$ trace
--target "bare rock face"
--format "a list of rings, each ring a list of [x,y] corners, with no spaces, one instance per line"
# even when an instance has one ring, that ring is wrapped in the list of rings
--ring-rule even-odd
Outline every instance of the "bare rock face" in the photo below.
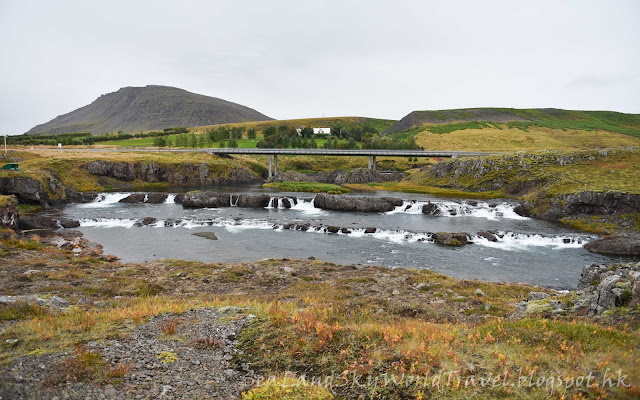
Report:
[[[19,220],[19,227],[21,230],[25,230],[44,229],[49,230],[56,229],[58,226],[57,222],[52,218],[41,215],[22,215]]]
[[[0,193],[4,195],[15,195],[21,203],[40,203],[44,201],[48,201],[49,197],[46,189],[40,181],[28,177],[18,176],[14,177],[10,176],[11,177],[4,177],[0,178]]]
[[[210,208],[230,207],[231,203],[230,195],[228,194],[205,191],[196,191],[192,192],[189,192],[184,195],[182,202],[183,207],[200,208]]]
[[[136,171],[133,163],[104,160],[95,160],[83,166],[90,174],[98,176],[104,176],[126,181],[133,181],[136,177]]]
[[[392,211],[395,207],[403,204],[403,200],[399,199],[385,197],[381,198],[373,197],[362,197],[352,196],[334,195],[321,193],[316,195],[314,203],[315,207],[328,210],[340,211],[363,212],[385,212]]]
[[[602,254],[637,256],[640,255],[640,235],[636,234],[620,234],[618,235],[614,235],[591,242],[587,243],[584,247],[590,252]]]

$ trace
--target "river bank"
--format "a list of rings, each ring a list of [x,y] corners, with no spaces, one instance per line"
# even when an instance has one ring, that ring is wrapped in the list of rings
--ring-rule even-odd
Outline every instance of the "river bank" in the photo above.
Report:
[[[200,398],[238,397],[266,376],[329,376],[335,372],[335,381],[321,389],[349,399],[359,396],[413,396],[439,393],[437,385],[345,385],[352,374],[373,378],[383,373],[425,376],[454,370],[464,384],[442,386],[448,398],[506,395],[546,398],[552,388],[465,386],[464,378],[516,372],[519,368],[541,376],[569,376],[592,373],[599,381],[621,368],[632,387],[569,387],[567,393],[597,393],[633,397],[640,374],[631,352],[638,350],[636,297],[638,284],[625,278],[604,279],[605,270],[585,269],[589,289],[598,281],[612,287],[629,286],[631,296],[618,306],[617,300],[590,316],[590,304],[606,306],[605,297],[581,288],[591,301],[578,301],[581,292],[562,293],[529,285],[490,283],[450,278],[431,271],[343,265],[316,260],[273,259],[250,263],[206,263],[171,260],[140,264],[123,263],[78,240],[78,235],[66,231],[61,243],[59,236],[18,235],[6,229],[1,236],[0,310],[2,314],[0,391],[4,397],[36,398],[60,396],[129,398],[143,395],[196,396]],[[600,363],[607,357],[607,369]]]

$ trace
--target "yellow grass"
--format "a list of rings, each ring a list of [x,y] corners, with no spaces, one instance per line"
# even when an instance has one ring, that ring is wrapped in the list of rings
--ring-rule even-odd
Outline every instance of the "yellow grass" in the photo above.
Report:
[[[509,128],[503,124],[502,129],[492,128],[460,130],[444,134],[437,134],[424,130],[416,135],[416,141],[419,146],[432,150],[458,150],[481,151],[507,151],[557,149],[570,150],[628,146],[640,146],[640,139],[632,136],[615,133],[600,131],[563,130],[541,127],[531,127],[528,132],[515,128]]]

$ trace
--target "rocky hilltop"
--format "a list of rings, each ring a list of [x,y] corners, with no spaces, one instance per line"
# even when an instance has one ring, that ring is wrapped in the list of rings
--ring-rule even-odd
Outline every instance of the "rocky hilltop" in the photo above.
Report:
[[[136,132],[162,129],[181,126],[187,127],[228,123],[271,120],[272,119],[248,107],[221,99],[193,93],[178,88],[163,86],[149,85],[145,87],[126,87],[112,93],[104,94],[90,104],[69,113],[59,116],[48,122],[36,126],[29,130],[26,134],[56,134],[78,132],[88,132],[99,134],[119,131]]]

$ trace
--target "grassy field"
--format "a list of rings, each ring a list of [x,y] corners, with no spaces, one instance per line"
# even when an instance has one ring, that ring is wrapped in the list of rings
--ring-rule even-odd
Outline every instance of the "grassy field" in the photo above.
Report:
[[[240,350],[234,363],[249,362],[267,376],[283,376],[333,377],[330,383],[338,398],[442,398],[465,399],[506,398],[526,399],[567,398],[636,398],[640,393],[639,330],[636,310],[619,308],[598,321],[579,315],[528,315],[522,319],[510,319],[514,304],[533,291],[545,290],[521,284],[505,284],[453,279],[427,270],[388,269],[377,267],[358,268],[311,260],[265,260],[250,264],[210,264],[172,260],[159,261],[148,264],[125,264],[88,256],[79,256],[40,243],[36,236],[29,239],[3,234],[0,238],[0,283],[8,295],[37,293],[42,296],[60,295],[74,303],[81,298],[85,301],[62,311],[21,303],[0,305],[0,317],[5,325],[0,333],[0,368],[5,368],[18,357],[42,357],[67,351],[72,359],[74,346],[91,341],[124,341],[136,326],[147,323],[152,315],[170,314],[177,316],[191,309],[229,305],[241,307],[233,318],[242,318],[249,313],[258,317],[238,336]],[[276,385],[246,395],[248,399],[283,398],[282,386]],[[328,394],[320,388],[302,386],[294,398],[318,398]],[[601,383],[609,377],[615,382],[618,370],[627,375],[626,386],[609,387]],[[578,378],[592,375],[591,387]],[[575,298],[569,293],[562,301],[569,303]],[[296,273],[283,273],[284,266],[291,268]],[[40,271],[25,276],[27,269]],[[166,340],[159,331],[157,340]]]

